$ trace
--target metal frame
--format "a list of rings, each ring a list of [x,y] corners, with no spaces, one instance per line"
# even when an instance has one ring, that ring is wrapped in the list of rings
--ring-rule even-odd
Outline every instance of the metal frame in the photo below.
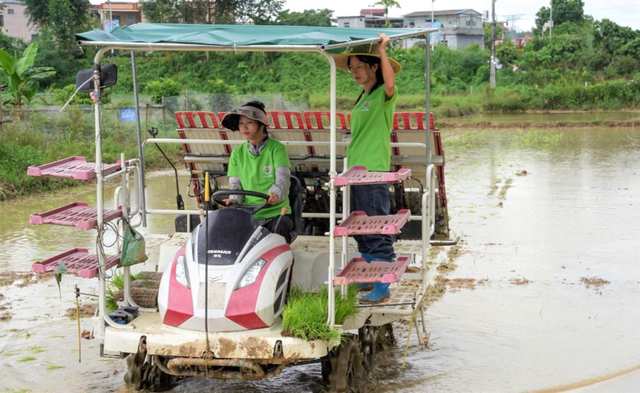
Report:
[[[92,46],[100,48],[94,58],[94,90],[100,91],[100,62],[105,53],[116,49],[131,51],[135,102],[136,107],[139,159],[141,164],[144,160],[140,129],[138,99],[134,51],[193,51],[216,52],[306,52],[322,54],[330,64],[330,180],[329,185],[330,193],[330,231],[328,284],[329,288],[328,322],[333,329],[335,325],[335,294],[333,282],[335,267],[335,237],[334,233],[336,218],[336,187],[333,181],[337,175],[336,164],[336,66],[333,57],[326,51],[360,45],[380,43],[380,37],[328,45],[287,45],[221,46],[169,43],[135,43],[100,41],[78,41],[79,46]],[[103,175],[101,170],[102,160],[101,127],[101,103],[98,99],[94,105],[95,117],[96,170],[97,178],[97,213],[98,239],[102,235],[104,220]],[[430,107],[430,34],[440,29],[425,29],[416,32],[399,34],[389,37],[391,41],[424,36],[426,43],[426,106],[427,121],[429,125]],[[132,328],[132,324],[126,325],[119,325],[112,321],[104,312],[106,308],[106,285],[103,273],[105,263],[103,253],[99,252],[98,259],[100,268],[99,281],[99,298],[100,312],[108,325],[117,328]],[[141,178],[142,225],[146,227],[146,200],[144,184],[144,167],[141,166],[140,180]],[[426,167],[430,167],[430,126],[426,126]],[[425,233],[423,230],[423,275],[427,266],[426,259],[429,243],[424,241]],[[104,336],[105,327],[103,323],[100,334]],[[436,195],[431,192],[431,200]],[[423,206],[423,218],[426,211]],[[228,144],[232,141],[224,141]],[[433,190],[429,187],[429,192]]]

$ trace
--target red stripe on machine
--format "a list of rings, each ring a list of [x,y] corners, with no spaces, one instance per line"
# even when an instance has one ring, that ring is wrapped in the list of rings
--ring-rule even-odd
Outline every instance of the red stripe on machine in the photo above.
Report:
[[[225,317],[248,329],[256,329],[268,327],[256,313],[256,308],[259,294],[263,279],[271,264],[277,257],[285,252],[290,250],[289,244],[284,244],[268,251],[259,257],[267,261],[255,282],[233,292],[229,300]]]

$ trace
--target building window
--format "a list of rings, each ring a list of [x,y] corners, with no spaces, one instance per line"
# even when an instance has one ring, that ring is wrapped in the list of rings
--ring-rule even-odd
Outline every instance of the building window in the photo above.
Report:
[[[350,23],[349,22],[345,22],[344,25],[345,28],[349,28],[350,27]]]
[[[31,37],[31,41],[37,40],[39,37],[39,35],[37,34],[32,34]]]
[[[14,13],[14,9],[8,9],[7,11],[9,15],[13,15]]]
[[[131,25],[136,23],[136,19],[135,15],[130,15],[130,14],[126,16],[126,19],[127,25]]]
[[[0,27],[4,27],[4,15],[0,15]]]

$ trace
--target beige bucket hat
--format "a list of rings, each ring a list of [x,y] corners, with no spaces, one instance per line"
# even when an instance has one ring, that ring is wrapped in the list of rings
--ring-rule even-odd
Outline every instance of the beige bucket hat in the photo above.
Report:
[[[370,56],[380,58],[380,56],[377,45],[366,45],[364,46],[359,46],[351,48],[348,52],[344,52],[333,56],[337,68],[348,72],[348,67],[347,65],[349,57],[357,55],[366,56]],[[395,59],[389,58],[390,63],[395,74],[397,74],[402,70],[402,66]]]
[[[231,111],[225,115],[221,122],[224,127],[233,131],[239,130],[239,117],[242,115],[246,116],[251,119],[259,122],[268,127],[268,123],[267,114],[260,109],[253,106],[246,105],[235,109]]]

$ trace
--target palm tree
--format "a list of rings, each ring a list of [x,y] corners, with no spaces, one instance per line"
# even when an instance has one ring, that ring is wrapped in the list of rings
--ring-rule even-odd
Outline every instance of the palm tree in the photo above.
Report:
[[[390,7],[394,7],[401,8],[399,3],[397,1],[393,0],[380,0],[373,4],[376,5],[381,5],[385,7],[385,27],[389,27],[388,14],[388,10]]]

